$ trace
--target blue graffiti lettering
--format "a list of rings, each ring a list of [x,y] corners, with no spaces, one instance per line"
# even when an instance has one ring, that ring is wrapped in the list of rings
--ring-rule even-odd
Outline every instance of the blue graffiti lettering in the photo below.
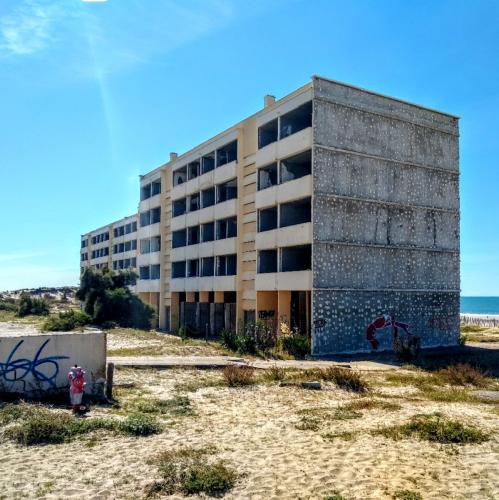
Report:
[[[56,379],[59,373],[59,369],[58,360],[69,359],[69,356],[50,356],[42,358],[41,355],[44,348],[50,342],[50,338],[43,342],[32,360],[25,358],[20,358],[14,359],[17,351],[25,341],[24,339],[18,342],[12,350],[4,363],[0,362],[0,378],[7,382],[21,382],[23,386],[23,390],[26,390],[26,380],[29,375],[33,376],[36,381],[47,383],[51,388],[56,388]]]

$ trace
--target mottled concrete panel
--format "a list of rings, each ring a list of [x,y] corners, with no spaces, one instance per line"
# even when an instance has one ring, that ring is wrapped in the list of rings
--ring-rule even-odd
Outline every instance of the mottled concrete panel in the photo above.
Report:
[[[318,77],[314,77],[313,84],[315,98],[324,99],[341,104],[367,110],[376,113],[387,115],[404,120],[410,121],[423,126],[435,128],[456,135],[458,134],[458,118],[447,114],[438,112],[412,104],[346,85],[336,82]]]
[[[328,102],[314,100],[314,144],[329,146],[404,162],[415,163],[420,165],[437,167],[453,171],[458,171],[458,149],[456,137],[441,131],[422,127],[411,123]]]
[[[457,213],[437,211],[419,208],[377,204],[346,199],[340,199],[328,196],[316,195],[314,199],[314,241],[345,242],[401,246],[407,246],[453,250],[459,250],[459,217]]]
[[[360,290],[371,289],[417,289],[440,290],[459,290],[459,253],[454,253],[390,248],[384,247],[340,245],[317,242],[313,246],[313,288],[355,288]]]
[[[316,192],[387,201],[395,203],[409,204],[455,210],[459,208],[458,186],[459,178],[455,173],[405,165],[399,163],[376,159],[358,155],[332,151],[316,146],[314,150],[313,167],[314,188]]]
[[[422,347],[429,347],[447,345],[457,345],[459,340],[459,293],[426,293],[383,291],[379,292],[357,291],[336,291],[312,290],[313,320],[321,318],[325,320],[325,327],[312,331],[312,353],[318,355],[370,351],[371,347],[366,338],[366,328],[376,318],[384,314],[394,315],[397,320],[409,324],[409,331],[421,337]],[[391,350],[391,329],[387,328],[377,332],[376,336],[380,343],[380,350]]]

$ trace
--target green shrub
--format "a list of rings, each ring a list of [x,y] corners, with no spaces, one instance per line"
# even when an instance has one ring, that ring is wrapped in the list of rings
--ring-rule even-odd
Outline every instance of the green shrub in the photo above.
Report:
[[[253,334],[256,349],[265,352],[275,347],[277,342],[277,337],[276,330],[273,324],[269,324],[262,321],[258,321],[254,324],[250,324],[246,325],[246,330],[247,334]]]
[[[49,307],[46,301],[42,299],[38,298],[31,297],[30,293],[23,292],[20,297],[17,313],[18,317],[23,317],[29,315],[49,315]]]
[[[398,500],[423,500],[423,498],[421,494],[417,492],[410,490],[399,490],[394,493],[394,498]]]
[[[0,311],[16,312],[18,311],[18,307],[13,299],[9,299],[11,300],[0,300]]]
[[[205,493],[210,496],[219,496],[230,490],[235,485],[236,475],[233,470],[228,468],[223,462],[218,462],[214,464],[198,464],[190,468],[187,472],[185,480],[181,488],[182,492],[187,495]]]
[[[162,431],[162,427],[155,418],[149,415],[139,414],[127,416],[127,418],[117,423],[117,430],[121,433],[136,436],[147,436],[160,433]]]
[[[233,387],[249,385],[254,383],[254,369],[251,367],[231,364],[226,366],[223,370],[222,374],[224,379],[229,387]]]
[[[237,333],[234,331],[224,329],[220,334],[220,340],[222,345],[226,348],[233,351],[236,351],[238,347],[237,339],[238,337]]]
[[[180,327],[177,332],[178,336],[183,340],[181,341],[186,341],[188,338],[188,333],[186,328],[184,327]]]
[[[82,311],[71,310],[66,312],[61,312],[56,316],[49,316],[42,326],[42,331],[71,331],[82,327],[91,323],[91,319],[89,315]]]
[[[310,353],[310,342],[307,336],[299,334],[292,334],[288,336],[282,337],[281,341],[282,349],[291,355],[297,358],[303,358]]]
[[[256,354],[256,343],[255,339],[252,335],[245,333],[247,332],[243,332],[237,335],[236,344],[237,348],[236,350],[241,354]]]
[[[286,372],[284,368],[279,367],[275,365],[264,371],[263,376],[264,379],[270,381],[274,382],[278,382],[283,381],[286,377]]]

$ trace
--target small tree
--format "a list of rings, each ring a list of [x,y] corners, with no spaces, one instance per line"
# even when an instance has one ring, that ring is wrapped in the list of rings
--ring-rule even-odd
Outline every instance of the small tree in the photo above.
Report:
[[[28,292],[22,292],[20,298],[17,313],[18,316],[23,317],[29,315],[49,315],[49,307],[46,301],[42,299],[32,297]]]

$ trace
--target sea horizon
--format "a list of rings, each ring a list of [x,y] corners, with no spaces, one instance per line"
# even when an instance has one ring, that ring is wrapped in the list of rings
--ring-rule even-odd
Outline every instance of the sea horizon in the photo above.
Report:
[[[460,312],[463,314],[482,314],[499,315],[499,296],[460,296]]]

